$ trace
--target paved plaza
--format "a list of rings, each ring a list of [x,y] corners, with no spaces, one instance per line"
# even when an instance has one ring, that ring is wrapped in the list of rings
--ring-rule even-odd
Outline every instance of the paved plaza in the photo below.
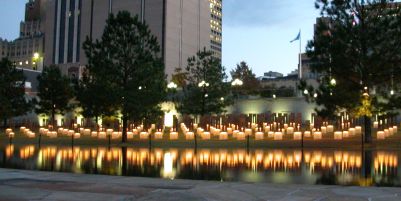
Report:
[[[240,183],[201,181],[179,180],[169,180],[146,178],[72,174],[68,173],[57,173],[33,171],[4,169],[0,169],[0,200],[108,200],[106,201],[117,200],[160,201],[166,200],[171,201],[234,201],[291,200],[297,201],[299,200],[324,201],[328,200],[349,201],[355,200],[382,201],[391,201],[401,200],[401,188],[352,187],[340,186],[296,185],[281,185],[261,183]]]

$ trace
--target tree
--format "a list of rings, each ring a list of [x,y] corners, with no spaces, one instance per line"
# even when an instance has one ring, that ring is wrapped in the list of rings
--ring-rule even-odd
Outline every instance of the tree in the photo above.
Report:
[[[38,94],[39,102],[37,103],[36,112],[42,114],[50,115],[51,119],[51,124],[55,129],[55,114],[64,114],[72,108],[71,101],[74,96],[73,88],[69,78],[61,73],[60,69],[56,66],[51,66],[49,67],[45,67],[41,75],[38,76],[39,85],[38,88]]]
[[[82,115],[86,118],[95,118],[96,125],[98,126],[99,118],[105,116],[112,116],[116,114],[116,109],[113,104],[115,99],[113,95],[111,86],[107,80],[99,80],[97,76],[90,77],[90,74],[88,73],[88,69],[92,69],[95,70],[93,65],[89,64],[84,72],[81,80],[79,81],[76,92],[76,97],[79,103],[78,104],[82,110]]]
[[[22,70],[18,70],[12,62],[6,58],[3,58],[0,62],[0,119],[3,120],[3,126],[6,130],[7,126],[8,119],[18,116],[23,115],[30,111],[32,106],[31,101],[26,98],[25,93],[25,77]]]
[[[339,111],[346,111],[356,116],[364,116],[365,124],[365,142],[371,142],[371,116],[373,112],[380,113],[388,113],[392,110],[400,107],[400,105],[395,105],[391,102],[401,95],[393,92],[398,88],[392,83],[399,83],[401,79],[401,15],[400,8],[390,0],[374,0],[362,2],[355,0],[334,1],[336,0],[317,0],[315,4],[317,8],[321,10],[322,17],[316,27],[315,39],[309,42],[307,48],[307,54],[311,59],[313,72],[321,73],[320,86],[316,89],[301,82],[301,88],[308,91],[308,100],[313,101],[324,107],[317,112],[322,115],[328,117],[334,117]]]
[[[94,83],[103,82],[103,85],[107,85],[107,94],[100,93],[109,97],[114,107],[118,109],[122,116],[123,129],[122,132],[122,142],[127,142],[127,137],[128,121],[141,122],[161,113],[159,104],[165,99],[166,93],[166,77],[164,73],[164,67],[157,38],[151,34],[150,30],[147,24],[141,22],[137,16],[131,17],[130,13],[126,11],[121,11],[117,15],[111,14],[108,18],[104,32],[101,39],[93,42],[88,38],[85,43],[84,48],[89,59],[88,72],[88,78],[94,81]]]
[[[245,61],[243,61],[239,63],[241,64],[237,64],[236,68],[231,71],[230,73],[233,80],[237,79],[242,80],[243,84],[240,88],[240,92],[245,95],[253,95],[259,93],[260,86],[260,82],[257,80],[256,76],[252,71],[252,70],[247,64]]]
[[[231,104],[230,91],[230,84],[223,81],[227,79],[224,67],[221,65],[220,60],[213,56],[213,52],[205,50],[199,51],[196,55],[188,59],[188,64],[186,68],[185,85],[183,88],[183,95],[182,99],[178,104],[178,110],[183,114],[201,115],[212,114],[218,114],[224,112],[224,108],[230,104]]]

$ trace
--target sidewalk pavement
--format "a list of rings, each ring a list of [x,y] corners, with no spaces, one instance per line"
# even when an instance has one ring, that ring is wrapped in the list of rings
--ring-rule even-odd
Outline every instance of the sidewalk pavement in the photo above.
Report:
[[[62,200],[75,201],[100,200],[111,201],[115,200],[150,201],[264,201],[327,201],[363,201],[401,201],[401,188],[354,187],[309,185],[283,185],[263,183],[218,182],[206,181],[176,180],[168,180],[148,178],[126,177],[75,174],[5,169],[0,169],[0,200]]]

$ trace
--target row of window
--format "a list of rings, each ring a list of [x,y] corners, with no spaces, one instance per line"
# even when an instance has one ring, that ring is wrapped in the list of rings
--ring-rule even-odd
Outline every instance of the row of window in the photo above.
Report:
[[[220,22],[222,21],[222,18],[217,16],[213,14],[211,14],[211,18],[216,20]]]
[[[211,40],[211,44],[216,45],[220,47],[223,45],[219,42],[217,42],[213,40]]]

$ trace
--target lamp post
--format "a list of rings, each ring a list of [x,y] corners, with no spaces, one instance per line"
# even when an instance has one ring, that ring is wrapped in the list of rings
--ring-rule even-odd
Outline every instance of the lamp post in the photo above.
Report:
[[[238,100],[239,96],[239,88],[243,86],[243,81],[237,78],[236,79],[232,81],[231,85],[234,89],[235,93],[235,100]]]
[[[234,87],[236,89],[241,88],[239,87],[243,86],[243,81],[237,78],[231,83],[232,87]],[[238,98],[239,94],[238,95],[238,91],[236,91],[237,93],[236,94],[236,98]]]
[[[38,68],[38,63],[40,60],[40,54],[37,52],[36,51],[33,55],[32,59],[33,61],[34,66],[35,64],[34,69],[35,70],[39,69]]]
[[[169,92],[172,92],[170,93],[169,94],[169,95],[171,99],[170,101],[174,101],[172,102],[176,101],[174,99],[174,93],[175,93],[177,88],[178,88],[177,84],[173,83],[175,82],[170,82],[167,86]]]
[[[202,89],[202,106],[201,115],[203,116],[205,113],[205,109],[206,99],[207,99],[209,95],[207,93],[207,86],[208,88],[210,84],[204,80],[199,83],[198,82],[198,87]]]

